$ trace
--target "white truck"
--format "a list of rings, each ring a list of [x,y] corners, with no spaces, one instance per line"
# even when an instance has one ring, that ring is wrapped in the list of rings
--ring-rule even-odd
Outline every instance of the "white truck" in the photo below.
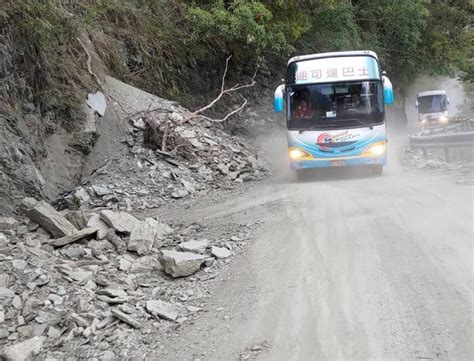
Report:
[[[449,98],[448,98],[445,90],[434,90],[430,91],[421,92],[417,94],[416,107],[418,111],[418,119],[420,127],[424,128],[436,126],[447,126],[449,123],[449,117],[448,110]]]

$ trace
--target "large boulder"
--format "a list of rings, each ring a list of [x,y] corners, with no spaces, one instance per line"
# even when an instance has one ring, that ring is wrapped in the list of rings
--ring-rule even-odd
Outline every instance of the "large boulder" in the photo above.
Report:
[[[78,231],[67,219],[58,212],[50,205],[44,201],[40,201],[35,205],[31,208],[26,211],[26,215],[34,222],[37,223],[44,229],[53,235],[55,238],[67,236],[74,234]]]
[[[173,277],[183,277],[191,275],[198,271],[203,263],[208,257],[189,252],[165,251],[161,252],[160,260],[165,272]]]
[[[101,219],[109,226],[117,231],[117,232],[130,234],[132,230],[139,221],[134,217],[128,213],[119,211],[120,212],[114,212],[110,210],[102,210],[100,214]]]
[[[170,227],[165,224],[159,222],[152,218],[148,218],[143,221],[136,223],[131,232],[127,247],[129,251],[133,251],[140,255],[148,255],[154,247],[159,248],[161,245],[161,239],[166,235],[173,231]]]

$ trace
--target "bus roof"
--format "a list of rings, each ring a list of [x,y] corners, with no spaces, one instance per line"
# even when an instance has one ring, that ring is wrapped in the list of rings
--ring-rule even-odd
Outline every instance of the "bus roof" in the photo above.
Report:
[[[293,57],[288,61],[288,65],[294,62],[299,61],[322,58],[338,57],[359,56],[366,55],[371,56],[378,60],[378,58],[375,52],[367,50],[360,50],[358,51],[349,51],[333,52],[313,54],[297,56]]]
[[[418,97],[430,96],[437,95],[446,95],[446,91],[444,90],[433,90],[431,91],[427,91],[418,93]]]

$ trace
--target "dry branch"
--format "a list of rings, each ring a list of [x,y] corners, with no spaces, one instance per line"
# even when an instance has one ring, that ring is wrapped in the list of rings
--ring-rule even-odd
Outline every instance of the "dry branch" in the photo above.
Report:
[[[215,119],[211,118],[201,115],[202,118],[212,122],[218,123],[226,121],[228,118],[244,109],[248,102],[248,101],[245,97],[244,99],[244,103],[238,108],[227,114],[224,118],[220,119]]]
[[[228,66],[231,55],[226,60],[225,68],[222,79],[220,92],[216,98],[207,105],[191,113],[186,120],[190,120],[196,116],[199,116],[209,121],[214,122],[225,122],[228,118],[244,109],[248,102],[247,99],[242,96],[244,99],[244,103],[238,108],[227,114],[224,118],[220,119],[213,119],[203,115],[201,113],[209,109],[213,106],[226,94],[230,94],[245,88],[253,87],[256,84],[255,79],[258,71],[258,67],[254,73],[250,83],[249,84],[241,85],[237,84],[230,88],[225,89],[225,80],[228,70]]]

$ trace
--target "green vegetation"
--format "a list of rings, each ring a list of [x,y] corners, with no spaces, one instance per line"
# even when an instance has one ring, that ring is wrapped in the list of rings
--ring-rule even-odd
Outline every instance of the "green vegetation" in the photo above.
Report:
[[[79,47],[75,40],[80,31],[80,27],[75,18],[69,16],[60,8],[47,1],[24,0],[20,1],[7,1],[0,12],[2,20],[0,28],[0,42],[3,46],[0,75],[2,80],[0,91],[2,109],[9,106],[18,109],[21,101],[33,102],[45,113],[52,111],[57,115],[59,125],[67,125],[66,120],[81,117],[79,94],[79,88],[90,87],[91,83],[80,76],[81,68],[75,61],[79,53]]]
[[[1,94],[9,103],[15,99],[14,94],[6,90],[5,83],[11,84],[8,89],[16,88],[16,98],[26,98],[41,106],[42,111],[54,110],[65,118],[77,116],[79,100],[87,90],[97,87],[87,72],[85,54],[77,40],[78,36],[90,39],[95,54],[93,65],[123,80],[162,96],[178,100],[189,106],[196,106],[212,95],[219,87],[226,56],[232,54],[229,79],[239,79],[251,75],[257,65],[267,71],[260,73],[275,79],[283,72],[286,58],[298,53],[361,49],[372,49],[379,54],[383,66],[400,92],[420,74],[460,75],[467,81],[474,81],[474,39],[472,28],[473,5],[471,0],[212,0],[205,1],[163,0],[79,0],[66,2],[58,0],[7,0],[0,10],[0,34],[2,44],[7,44],[1,54],[8,54],[9,61],[1,64],[2,90]]]

